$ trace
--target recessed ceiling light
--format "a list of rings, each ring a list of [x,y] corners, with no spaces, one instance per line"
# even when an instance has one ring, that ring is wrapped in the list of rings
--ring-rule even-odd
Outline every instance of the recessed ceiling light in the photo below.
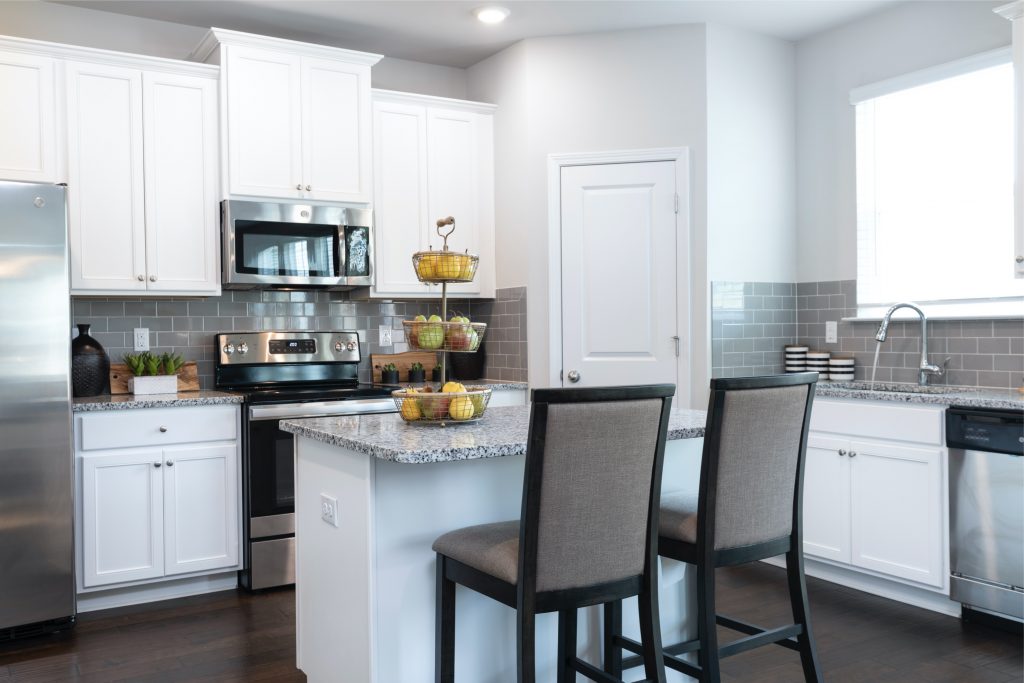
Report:
[[[510,15],[510,10],[504,7],[498,6],[489,6],[476,9],[473,13],[479,21],[488,24],[497,24],[502,22]]]

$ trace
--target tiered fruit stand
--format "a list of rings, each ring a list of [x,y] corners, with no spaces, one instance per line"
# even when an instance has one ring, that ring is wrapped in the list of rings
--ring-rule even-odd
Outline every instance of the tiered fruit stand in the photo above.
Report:
[[[448,319],[448,284],[473,282],[479,263],[479,256],[449,250],[448,237],[455,231],[455,218],[450,216],[437,220],[437,232],[444,242],[442,250],[417,252],[411,257],[418,280],[425,283],[441,284],[442,288],[440,320],[405,320],[403,325],[410,348],[415,350],[441,352],[441,390],[448,384],[447,357],[448,353],[476,353],[486,332],[487,324],[474,323],[462,318]],[[469,387],[462,391],[418,391],[414,389],[395,390],[392,394],[402,418],[409,422],[445,425],[450,422],[468,422],[482,419],[492,392],[488,387]]]

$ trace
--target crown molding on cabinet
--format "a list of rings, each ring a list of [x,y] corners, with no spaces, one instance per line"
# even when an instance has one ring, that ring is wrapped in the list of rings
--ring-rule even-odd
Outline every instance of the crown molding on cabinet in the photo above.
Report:
[[[216,79],[219,75],[219,67],[212,65],[100,49],[6,36],[0,36],[0,50],[54,58],[124,67],[134,67],[151,71],[198,76]]]
[[[265,49],[275,49],[289,52],[293,54],[343,60],[351,63],[372,66],[382,59],[383,55],[350,50],[336,47],[315,44],[218,28],[214,27],[210,29],[196,48],[189,54],[188,59],[206,63],[221,45],[233,45]]]
[[[488,103],[412,93],[374,88],[371,92],[375,100],[385,100],[391,102],[443,107],[457,108],[464,111],[471,111],[479,113],[492,113],[497,110],[498,105]]]

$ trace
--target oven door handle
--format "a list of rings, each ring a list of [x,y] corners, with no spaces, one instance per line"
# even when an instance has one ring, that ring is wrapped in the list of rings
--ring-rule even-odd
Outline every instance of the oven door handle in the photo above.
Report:
[[[342,416],[366,414],[393,413],[398,412],[393,398],[379,398],[324,402],[314,402],[294,404],[266,405],[249,406],[249,420],[254,421],[307,418],[311,417]]]

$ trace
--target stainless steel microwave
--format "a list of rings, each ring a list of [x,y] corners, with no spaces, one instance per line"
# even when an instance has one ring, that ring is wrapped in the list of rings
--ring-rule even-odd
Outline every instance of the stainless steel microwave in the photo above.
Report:
[[[336,205],[224,200],[222,204],[222,242],[223,286],[230,289],[321,287],[331,290],[373,285],[373,235],[371,210]]]

